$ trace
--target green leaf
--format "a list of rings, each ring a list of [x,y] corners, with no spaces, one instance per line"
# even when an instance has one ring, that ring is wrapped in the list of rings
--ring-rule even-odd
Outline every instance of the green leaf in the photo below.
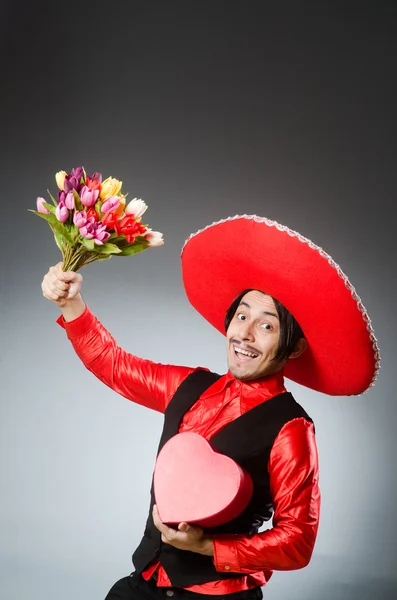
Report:
[[[75,189],[72,189],[75,202],[75,206],[76,210],[81,211],[83,210],[83,205],[82,205],[80,197],[78,193]]]
[[[52,195],[48,189],[47,190],[47,191],[55,207],[59,206],[58,205],[58,203]]]
[[[55,218],[55,222],[51,222],[51,226],[62,236],[68,245],[72,246],[74,245],[74,241],[70,235],[70,234],[67,228],[61,223],[57,220]]]
[[[75,243],[79,240],[80,232],[79,234],[79,229],[73,224],[68,227],[69,231],[69,232],[74,243]]]
[[[95,246],[94,241],[93,239],[82,238],[82,245],[84,245],[88,250],[93,251]]]
[[[98,213],[100,219],[103,215],[103,213],[101,211],[102,200],[100,199],[98,199],[94,206],[96,212]]]
[[[63,252],[63,248],[65,244],[65,242],[62,235],[58,232],[50,225],[50,226],[53,231],[55,241],[60,251]]]
[[[43,205],[52,215],[55,215],[56,209],[54,206],[46,202],[44,202]]]
[[[96,253],[96,260],[107,260],[109,259],[114,255],[110,254],[102,254]]]
[[[42,213],[38,211],[32,209],[28,209],[29,212],[32,212],[38,216],[48,221],[52,220],[54,218],[51,214],[49,215],[45,213]]]
[[[120,247],[127,244],[125,236],[119,236],[115,233],[112,233],[110,237],[108,239],[109,242],[115,243]]]
[[[102,245],[96,245],[95,247],[95,251],[99,254],[119,254],[121,251],[119,247],[111,243],[106,243]]]
[[[31,209],[27,209],[42,218],[48,222],[51,228],[53,228],[63,236],[68,245],[72,246],[74,243],[74,241],[69,233],[68,228],[63,224],[58,221],[55,215],[49,214],[45,214]]]
[[[98,254],[97,252],[97,256],[96,260],[107,260],[111,258],[112,256],[112,254]]]
[[[44,213],[30,209],[28,209],[29,211],[34,213],[41,218],[51,223],[54,222],[58,222],[58,221],[55,215]]]
[[[117,255],[120,256],[129,256],[144,251],[149,245],[147,241],[142,242],[135,242],[132,244],[125,245],[125,246],[121,248],[121,253]]]

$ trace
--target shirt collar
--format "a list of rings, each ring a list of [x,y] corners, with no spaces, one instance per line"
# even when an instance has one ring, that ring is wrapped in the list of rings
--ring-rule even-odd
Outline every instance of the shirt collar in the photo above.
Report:
[[[252,407],[274,396],[286,391],[284,384],[284,372],[283,370],[256,380],[244,381],[236,379],[229,371],[221,377],[203,393],[202,398],[204,399],[223,392],[228,388],[232,388],[239,389],[241,395]]]

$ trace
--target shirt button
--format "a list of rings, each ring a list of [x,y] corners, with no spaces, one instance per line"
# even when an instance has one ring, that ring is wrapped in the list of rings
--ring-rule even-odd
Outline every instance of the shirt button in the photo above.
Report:
[[[172,590],[168,590],[167,589],[166,594],[168,597],[172,597],[174,595],[174,591]]]
[[[229,565],[225,565],[224,569],[225,567],[225,570],[229,571],[227,570],[230,570],[230,566]]]

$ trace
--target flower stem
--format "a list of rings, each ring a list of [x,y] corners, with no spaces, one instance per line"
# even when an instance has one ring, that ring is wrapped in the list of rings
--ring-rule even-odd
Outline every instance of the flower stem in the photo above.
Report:
[[[80,245],[76,248],[74,245],[73,247],[67,246],[64,248],[63,257],[64,258],[63,265],[63,271],[76,271],[87,263],[86,262],[88,258],[92,257],[91,262],[96,254],[87,250],[87,249]]]

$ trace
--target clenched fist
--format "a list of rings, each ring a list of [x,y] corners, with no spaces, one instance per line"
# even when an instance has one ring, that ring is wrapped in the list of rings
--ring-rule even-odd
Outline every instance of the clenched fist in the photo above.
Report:
[[[84,311],[85,305],[80,294],[81,287],[83,279],[79,273],[68,271],[66,272],[62,271],[62,263],[61,262],[51,267],[43,279],[41,286],[44,297],[52,301],[60,307],[64,316],[67,321],[78,317]]]

